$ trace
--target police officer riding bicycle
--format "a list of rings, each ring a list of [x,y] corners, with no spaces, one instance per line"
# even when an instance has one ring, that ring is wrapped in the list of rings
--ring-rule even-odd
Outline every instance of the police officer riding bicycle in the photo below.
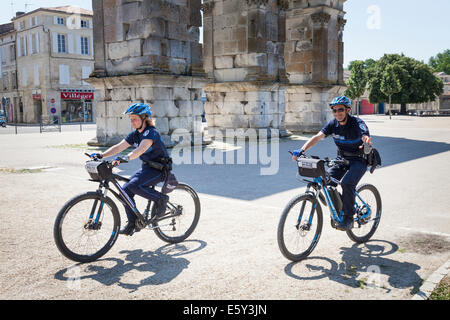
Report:
[[[314,136],[305,143],[299,150],[294,150],[292,158],[294,161],[315,145],[321,140],[331,135],[338,149],[338,157],[343,158],[349,161],[349,165],[337,165],[331,168],[329,172],[332,177],[341,181],[342,191],[342,208],[344,215],[342,222],[337,227],[339,230],[346,231],[352,228],[353,224],[353,217],[355,213],[355,193],[356,187],[363,176],[367,169],[367,162],[364,156],[363,144],[372,145],[369,130],[364,121],[359,118],[350,115],[351,107],[351,102],[346,96],[340,96],[335,98],[331,101],[330,106],[333,112],[334,118],[327,124]],[[329,185],[336,186],[332,181]]]
[[[129,115],[131,124],[135,130],[129,133],[127,137],[101,154],[96,153],[91,155],[91,157],[101,158],[113,156],[132,146],[136,148],[126,156],[115,158],[112,164],[117,166],[122,161],[128,161],[138,158],[143,161],[141,169],[130,177],[130,181],[123,186],[123,189],[133,201],[136,194],[146,199],[154,201],[156,205],[156,215],[161,215],[164,213],[169,197],[166,195],[157,191],[150,187],[164,181],[165,177],[163,172],[152,167],[151,163],[158,162],[166,163],[169,159],[168,153],[159,133],[156,129],[153,121],[150,117],[152,114],[150,107],[146,104],[142,103],[137,103],[130,106],[123,114]],[[126,226],[119,232],[120,234],[131,235],[134,233],[136,216],[128,206],[125,206],[128,222]]]

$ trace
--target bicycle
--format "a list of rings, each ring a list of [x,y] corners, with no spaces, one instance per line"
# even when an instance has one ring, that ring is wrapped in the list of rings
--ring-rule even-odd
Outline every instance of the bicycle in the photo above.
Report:
[[[155,215],[156,207],[153,201],[149,200],[143,213],[140,212],[122,188],[118,181],[129,182],[128,178],[116,174],[112,172],[113,167],[112,162],[95,158],[86,162],[85,168],[90,175],[91,181],[100,183],[98,189],[94,192],[88,192],[75,196],[64,204],[57,215],[54,226],[54,239],[57,247],[64,256],[74,261],[83,263],[95,261],[108,252],[117,240],[120,228],[120,217],[118,208],[112,198],[107,196],[108,192],[112,193],[118,201],[132,209],[137,218],[135,233],[145,228],[153,230],[160,239],[171,244],[182,242],[192,234],[198,223],[200,215],[200,200],[194,189],[187,184],[179,183],[170,193],[165,213],[159,216]],[[115,186],[118,192],[110,188],[110,183]],[[165,172],[165,183],[168,178],[168,172]]]
[[[308,182],[306,192],[293,198],[286,206],[281,215],[277,232],[278,245],[283,256],[292,261],[299,261],[308,257],[317,245],[321,235],[323,223],[323,216],[321,203],[329,208],[331,220],[331,226],[336,229],[343,218],[342,203],[339,193],[335,187],[330,186],[330,181],[340,185],[340,181],[331,177],[325,168],[325,164],[330,168],[336,165],[349,165],[348,159],[323,159],[313,156],[311,158],[303,157],[297,158],[298,170],[298,175],[313,178],[313,180],[301,179]],[[365,243],[372,237],[379,225],[382,209],[381,197],[376,187],[370,184],[362,184],[356,188],[354,227],[346,232],[350,239],[357,243]]]

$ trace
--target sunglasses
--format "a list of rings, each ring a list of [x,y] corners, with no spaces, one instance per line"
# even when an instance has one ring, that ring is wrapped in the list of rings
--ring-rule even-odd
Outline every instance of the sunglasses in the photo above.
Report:
[[[337,109],[333,109],[333,113],[342,112],[343,112],[347,109],[343,108],[339,108]]]

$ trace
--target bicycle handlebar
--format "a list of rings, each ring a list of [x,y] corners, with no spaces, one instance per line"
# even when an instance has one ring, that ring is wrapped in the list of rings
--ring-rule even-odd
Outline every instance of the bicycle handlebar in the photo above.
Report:
[[[91,157],[91,155],[87,153],[83,153],[91,159],[95,161],[102,161],[107,164],[113,166],[111,167],[115,167],[117,166],[121,163],[125,163],[129,162],[124,159],[120,157],[118,157],[118,160],[121,162],[117,165],[113,165],[112,162],[114,161],[101,160],[98,158],[94,156],[95,157]]]
[[[349,161],[345,159],[330,159],[327,157],[323,159],[327,164],[330,167],[335,166],[333,165],[343,164],[347,166],[349,165]],[[306,156],[305,155],[301,155],[301,156],[297,158],[297,161],[302,158],[306,158]],[[288,150],[288,152],[292,155],[293,155],[292,151]],[[320,158],[316,157],[314,158],[318,159]]]

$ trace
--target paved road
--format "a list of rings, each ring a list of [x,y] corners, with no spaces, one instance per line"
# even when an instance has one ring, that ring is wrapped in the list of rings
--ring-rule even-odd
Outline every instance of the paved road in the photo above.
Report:
[[[302,262],[292,263],[283,257],[277,248],[276,235],[278,219],[285,204],[294,196],[303,191],[305,186],[295,178],[296,169],[287,152],[303,144],[308,136],[295,136],[279,142],[279,169],[275,175],[260,175],[262,165],[243,164],[177,165],[174,170],[178,178],[194,187],[199,194],[202,206],[200,223],[188,241],[178,245],[168,245],[157,238],[153,232],[144,230],[131,237],[120,237],[110,252],[94,263],[78,265],[62,257],[54,245],[52,230],[55,217],[62,204],[74,195],[96,188],[83,169],[85,143],[93,137],[94,131],[52,133],[19,135],[7,134],[0,135],[1,155],[0,168],[51,167],[40,172],[18,174],[0,169],[2,203],[0,210],[0,299],[299,299],[410,299],[425,279],[450,258],[450,200],[449,196],[450,118],[432,118],[365,116],[365,120],[383,157],[383,168],[364,176],[363,181],[376,185],[381,192],[383,203],[383,217],[379,228],[371,241],[364,245],[356,245],[344,233],[332,229],[326,217],[320,242],[310,258]],[[335,148],[330,138],[316,146],[313,153],[320,156],[334,156]],[[119,167],[118,172],[129,176],[138,166],[137,161]],[[211,152],[209,147],[202,151],[207,160]],[[216,150],[218,156],[234,152]],[[127,220],[121,208],[122,221]]]

